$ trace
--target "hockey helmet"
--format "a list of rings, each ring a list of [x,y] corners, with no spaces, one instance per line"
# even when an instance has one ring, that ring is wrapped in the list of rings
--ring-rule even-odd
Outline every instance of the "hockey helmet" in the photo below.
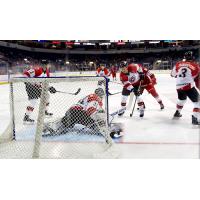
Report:
[[[106,94],[105,93],[103,89],[99,87],[99,89],[98,87],[95,91],[95,94],[101,98],[104,98],[102,97]]]
[[[184,58],[187,60],[193,60],[193,52],[191,51],[189,51],[185,53]]]
[[[128,65],[127,61],[122,61],[120,64],[121,67],[124,67]]]

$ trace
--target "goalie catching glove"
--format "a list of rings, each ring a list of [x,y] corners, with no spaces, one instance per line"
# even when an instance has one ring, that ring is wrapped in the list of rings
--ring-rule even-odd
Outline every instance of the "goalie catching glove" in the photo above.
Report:
[[[55,88],[52,86],[50,87],[49,88],[49,92],[54,94],[55,93],[57,92]]]

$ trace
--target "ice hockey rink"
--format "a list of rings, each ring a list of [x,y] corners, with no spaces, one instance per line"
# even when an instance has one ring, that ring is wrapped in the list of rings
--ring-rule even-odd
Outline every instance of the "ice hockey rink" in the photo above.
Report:
[[[116,116],[112,122],[121,123],[124,125],[124,136],[119,139],[115,139],[116,145],[120,152],[120,158],[199,158],[200,148],[200,127],[191,124],[191,117],[193,106],[189,99],[182,112],[183,116],[181,119],[177,120],[172,119],[176,108],[176,98],[175,79],[170,76],[169,72],[155,71],[157,82],[156,88],[165,106],[165,110],[160,110],[159,105],[153,97],[145,91],[143,97],[146,107],[144,118],[140,118],[136,108],[131,119],[130,115],[131,110],[127,110],[123,117]],[[9,84],[0,84],[0,134],[4,132],[9,123],[10,118],[9,109]],[[112,113],[120,108],[121,98],[121,94],[117,94],[115,95],[109,96],[109,113]],[[119,76],[117,82],[109,82],[109,91],[112,93],[118,92],[122,90],[122,85],[119,84]],[[49,110],[53,111],[55,109],[52,104]]]

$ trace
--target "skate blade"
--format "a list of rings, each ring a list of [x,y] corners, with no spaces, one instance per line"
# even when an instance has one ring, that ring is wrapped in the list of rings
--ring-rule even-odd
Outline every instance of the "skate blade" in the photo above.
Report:
[[[23,125],[32,125],[36,122],[25,122],[24,120]]]
[[[182,117],[173,117],[172,120],[178,120]]]
[[[54,116],[52,115],[45,115],[45,118],[52,118]]]
[[[192,123],[193,126],[200,126],[200,123],[196,124]]]

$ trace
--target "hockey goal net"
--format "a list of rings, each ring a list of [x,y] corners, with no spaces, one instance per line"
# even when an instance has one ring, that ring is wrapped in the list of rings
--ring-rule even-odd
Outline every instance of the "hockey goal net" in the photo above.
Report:
[[[6,131],[0,137],[0,158],[110,158],[117,157],[118,153],[109,134],[108,120],[108,106],[107,83],[106,79],[102,77],[54,77],[50,78],[13,78],[10,82],[10,103],[11,119],[10,124]],[[78,102],[78,104],[83,103],[84,99],[87,95],[94,94],[95,90],[100,87],[104,90],[104,95],[102,100],[103,104],[100,115],[91,117],[87,118],[86,113],[76,112],[69,112],[71,107]],[[29,117],[32,121],[26,121],[25,113],[27,113],[27,109],[31,110]],[[63,116],[69,125],[63,125]],[[39,92],[33,88],[36,87],[40,87]],[[34,106],[30,108],[31,101],[34,102]],[[53,92],[49,91],[51,87],[55,88]],[[54,115],[46,115],[51,112]]]

